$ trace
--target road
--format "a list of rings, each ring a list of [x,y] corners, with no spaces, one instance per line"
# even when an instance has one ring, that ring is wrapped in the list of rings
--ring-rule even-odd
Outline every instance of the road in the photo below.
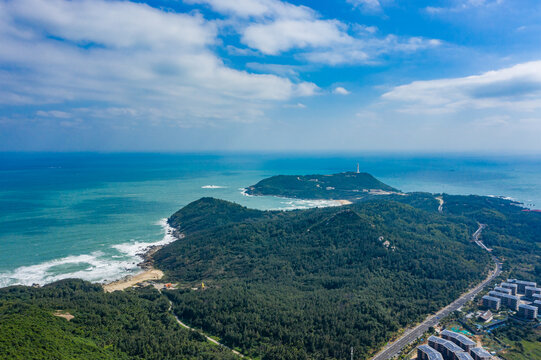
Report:
[[[197,332],[203,336],[210,342],[222,347],[230,351],[236,355],[242,358],[246,357],[245,356],[239,352],[221,343],[214,339],[199,331],[198,330],[191,327],[182,322],[172,310],[172,303],[169,299],[169,309],[168,309],[174,317],[179,325],[186,329],[190,330],[191,331]]]
[[[484,224],[479,223],[479,227],[476,231],[472,236],[472,237],[476,244],[485,250],[489,252],[493,251],[492,250],[492,249],[487,248],[481,240],[479,239],[483,229],[487,226]]]
[[[371,360],[388,360],[399,354],[404,347],[413,342],[425,333],[431,327],[436,326],[439,322],[439,320],[462,307],[465,303],[473,299],[481,290],[501,273],[501,264],[497,258],[491,255],[493,261],[495,262],[495,266],[486,279],[475,287],[464,294],[449,305],[439,311],[434,315],[427,317],[423,322],[416,326],[405,331],[403,335],[393,342],[388,344],[377,354]],[[479,245],[479,237],[485,225],[480,224],[480,228],[474,233],[472,237],[477,244],[486,250],[488,250],[484,244]]]
[[[437,197],[434,199],[438,200],[439,204],[438,209],[438,211],[440,214],[443,213],[443,209],[444,203],[443,196],[439,196],[441,197]]]

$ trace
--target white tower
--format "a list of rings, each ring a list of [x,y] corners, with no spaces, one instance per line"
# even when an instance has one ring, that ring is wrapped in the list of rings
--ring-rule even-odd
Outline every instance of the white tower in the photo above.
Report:
[[[360,173],[359,167],[359,163],[357,163],[357,171],[355,172]]]

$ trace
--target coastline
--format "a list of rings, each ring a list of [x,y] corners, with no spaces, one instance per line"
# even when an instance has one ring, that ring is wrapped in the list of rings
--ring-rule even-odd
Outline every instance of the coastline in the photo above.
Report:
[[[158,269],[154,268],[154,262],[153,255],[165,246],[165,244],[161,245],[152,245],[147,248],[141,253],[137,254],[143,260],[136,265],[144,271],[137,274],[126,276],[122,278],[102,285],[105,292],[122,291],[139,283],[147,281],[154,281],[162,279],[164,276],[164,272]],[[174,229],[168,234],[174,237],[173,242],[183,238],[184,234],[178,234]]]
[[[120,291],[124,290],[137,284],[145,281],[158,280],[162,278],[164,274],[161,270],[155,269],[148,269],[136,275],[131,275],[119,280],[103,285],[102,286],[105,292],[109,292]]]
[[[247,192],[248,188],[240,188],[242,195],[248,197],[272,197],[285,200],[291,201],[320,202],[332,202],[336,205],[323,205],[323,207],[337,206],[341,206],[348,205],[352,204],[353,202],[349,200],[325,199],[308,199],[298,198],[286,197],[278,195],[260,195],[250,194]],[[303,209],[295,207],[291,209],[276,209],[279,210],[286,210],[284,211],[299,209]],[[310,206],[313,207],[320,207],[318,206]]]

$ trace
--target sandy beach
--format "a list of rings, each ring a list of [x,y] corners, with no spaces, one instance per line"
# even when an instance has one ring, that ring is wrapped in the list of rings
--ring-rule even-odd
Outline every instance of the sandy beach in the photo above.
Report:
[[[138,283],[151,280],[158,280],[162,278],[164,274],[161,270],[153,269],[148,269],[141,273],[136,275],[127,277],[102,286],[106,292],[111,292],[119,290],[123,290],[130,287],[135,285]]]
[[[352,204],[352,202],[348,200],[336,200],[338,201],[340,205],[348,205]]]

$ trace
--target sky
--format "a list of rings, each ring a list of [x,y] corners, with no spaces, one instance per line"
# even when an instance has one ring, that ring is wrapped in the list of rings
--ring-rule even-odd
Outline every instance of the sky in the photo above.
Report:
[[[541,155],[541,3],[537,0],[324,0],[301,1],[261,0],[167,0],[143,1],[73,0],[0,0],[0,151],[325,151],[525,153]]]

